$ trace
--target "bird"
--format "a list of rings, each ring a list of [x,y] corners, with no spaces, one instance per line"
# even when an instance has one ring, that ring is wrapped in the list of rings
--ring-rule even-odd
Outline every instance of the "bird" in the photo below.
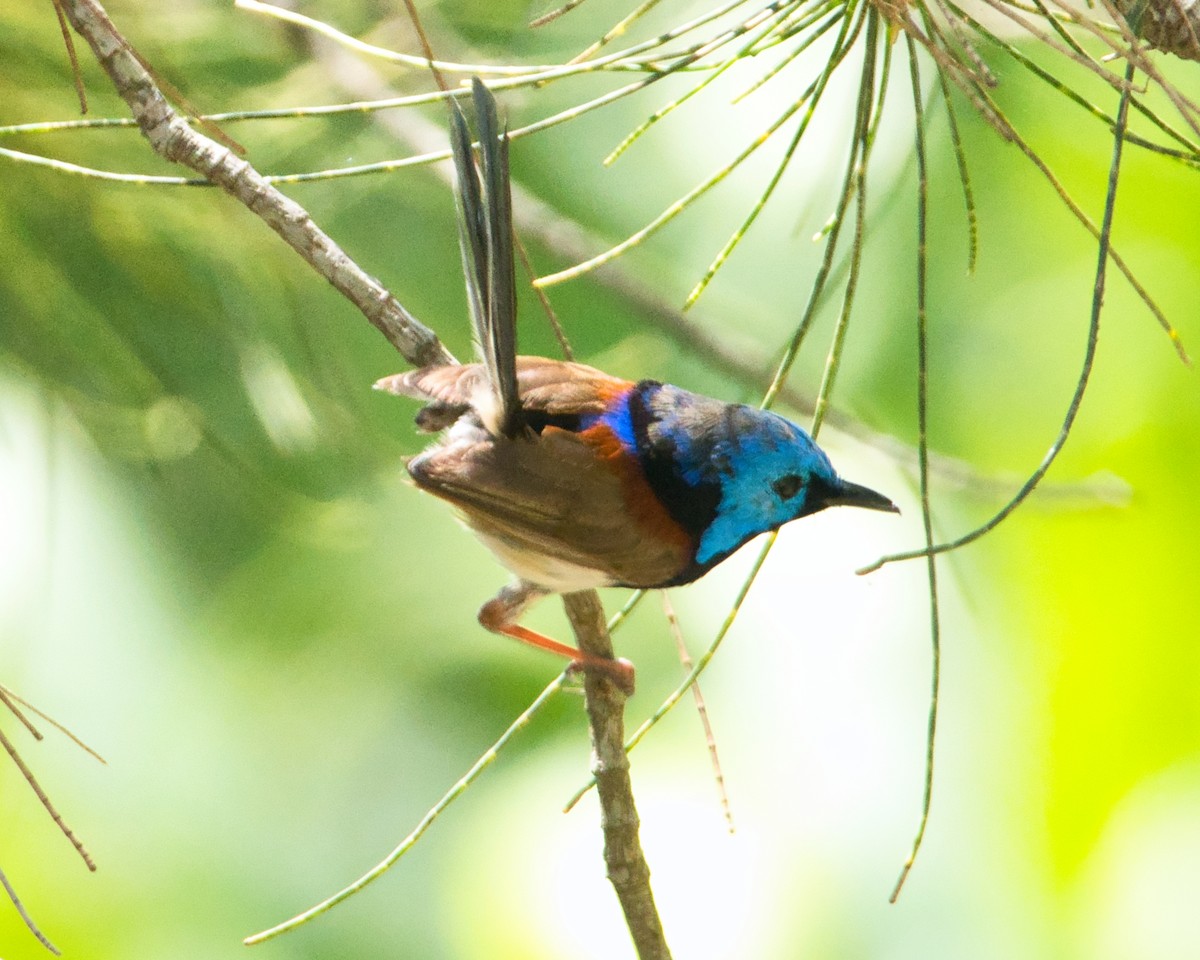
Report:
[[[628,660],[595,658],[517,623],[532,603],[547,595],[605,587],[666,588],[695,582],[754,537],[835,505],[898,513],[896,505],[883,494],[839,477],[828,457],[804,429],[775,413],[738,403],[728,403],[651,379],[630,381],[581,363],[519,354],[508,139],[490,90],[477,78],[471,83],[481,159],[477,169],[466,119],[452,100],[451,133],[459,241],[478,362],[430,366],[382,378],[375,389],[424,401],[415,421],[418,430],[441,436],[405,466],[416,487],[446,501],[515,579],[478,610],[483,628],[570,658],[574,665],[606,674],[627,692],[632,692],[634,672]]]

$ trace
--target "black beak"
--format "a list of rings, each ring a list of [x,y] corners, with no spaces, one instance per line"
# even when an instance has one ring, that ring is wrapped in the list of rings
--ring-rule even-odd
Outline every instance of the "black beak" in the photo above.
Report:
[[[900,514],[900,510],[890,499],[869,488],[848,481],[840,480],[839,485],[822,498],[822,507],[831,506],[851,506]]]

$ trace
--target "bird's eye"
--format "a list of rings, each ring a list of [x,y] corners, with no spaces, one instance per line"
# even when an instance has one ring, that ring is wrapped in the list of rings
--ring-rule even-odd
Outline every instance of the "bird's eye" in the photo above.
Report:
[[[794,474],[787,474],[774,481],[772,487],[776,494],[783,500],[788,500],[794,497],[804,486],[804,481],[801,476]]]

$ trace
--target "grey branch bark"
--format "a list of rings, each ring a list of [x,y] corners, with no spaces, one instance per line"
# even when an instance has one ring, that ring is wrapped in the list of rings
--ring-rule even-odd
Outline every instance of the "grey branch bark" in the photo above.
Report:
[[[238,200],[258,216],[343,295],[348,298],[408,361],[417,366],[452,363],[454,359],[435,334],[409,313],[379,282],[356,265],[329,236],[319,229],[303,207],[266,182],[251,164],[234,155],[231,150],[195,130],[171,108],[147,70],[96,0],[63,0],[63,9],[73,28],[87,41],[154,150],[163,157],[194,170]]]
[[[64,11],[73,28],[88,42],[156,153],[199,173],[250,209],[282,237],[300,256],[354,304],[408,361],[417,366],[456,363],[432,330],[420,323],[379,282],[359,268],[312,220],[304,208],[267,183],[255,169],[224,146],[196,131],[170,107],[148,71],[96,0],[63,0]],[[585,680],[586,705],[591,728],[607,869],[623,910],[640,960],[671,960],[649,884],[649,871],[638,840],[638,822],[624,746],[624,695],[605,678],[589,676]],[[563,598],[581,648],[595,656],[612,658],[612,649],[598,595],[593,590]]]
[[[670,953],[655,905],[649,880],[650,874],[639,840],[639,821],[632,790],[628,756],[624,748],[624,712],[625,696],[606,676],[588,671],[584,681],[593,752],[592,772],[595,777],[601,808],[601,822],[604,838],[604,856],[608,877],[617,895],[640,960],[670,960]],[[606,626],[603,608],[595,591],[564,595],[564,604],[580,649],[594,657],[613,658],[613,647]]]

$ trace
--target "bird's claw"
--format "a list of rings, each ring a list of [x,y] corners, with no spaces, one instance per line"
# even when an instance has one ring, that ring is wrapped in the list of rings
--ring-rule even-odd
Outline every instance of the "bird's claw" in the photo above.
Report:
[[[584,672],[602,676],[610,681],[627,697],[632,696],[635,690],[635,667],[628,659],[622,658],[607,659],[590,657],[586,659],[577,659],[572,662],[569,669],[574,672]]]

